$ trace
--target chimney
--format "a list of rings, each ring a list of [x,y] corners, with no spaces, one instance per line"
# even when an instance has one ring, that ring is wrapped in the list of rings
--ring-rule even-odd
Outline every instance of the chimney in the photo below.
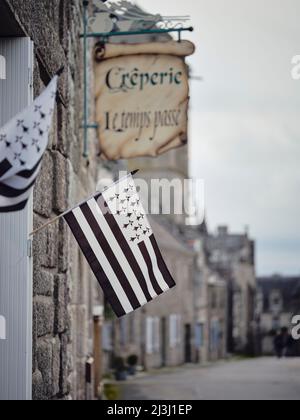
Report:
[[[224,237],[228,235],[228,227],[226,226],[219,226],[218,229],[218,234],[220,237]]]

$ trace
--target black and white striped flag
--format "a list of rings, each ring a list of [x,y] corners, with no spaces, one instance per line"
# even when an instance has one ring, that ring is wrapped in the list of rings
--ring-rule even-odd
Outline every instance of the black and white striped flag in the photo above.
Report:
[[[175,287],[175,283],[163,259],[139,198],[133,178],[131,174],[109,188],[103,193],[95,196],[66,214],[64,216],[102,288],[107,299],[118,317],[122,317],[143,306],[171,288]]]
[[[43,155],[47,147],[48,142],[48,138],[53,116],[57,89],[57,84],[58,76],[55,76],[43,93],[27,108],[0,129],[0,213],[5,213],[18,211],[24,209],[26,205],[39,172]]]

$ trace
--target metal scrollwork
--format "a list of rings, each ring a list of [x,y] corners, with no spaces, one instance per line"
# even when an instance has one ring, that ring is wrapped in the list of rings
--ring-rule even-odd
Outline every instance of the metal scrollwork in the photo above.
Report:
[[[155,28],[164,29],[179,29],[184,27],[184,23],[190,20],[190,16],[164,16],[157,14],[155,15],[147,13],[130,1],[122,0],[111,0],[104,2],[101,0],[93,0],[93,14],[89,20],[89,27],[92,32],[103,32],[107,33],[118,32],[124,32],[150,30]]]

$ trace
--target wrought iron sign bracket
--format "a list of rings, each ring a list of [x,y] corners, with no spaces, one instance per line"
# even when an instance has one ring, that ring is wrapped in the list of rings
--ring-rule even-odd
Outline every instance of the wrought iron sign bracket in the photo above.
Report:
[[[183,32],[193,32],[194,27],[184,27],[184,22],[191,20],[188,16],[170,16],[150,15],[144,12],[136,6],[128,1],[118,0],[110,4],[109,1],[105,3],[100,0],[92,0],[94,9],[92,17],[89,14],[90,0],[83,0],[83,33],[79,37],[83,39],[84,59],[84,119],[82,127],[84,131],[84,145],[83,156],[88,159],[88,133],[90,129],[98,129],[98,123],[89,123],[89,107],[88,102],[89,98],[88,89],[88,40],[92,38],[101,40],[102,43],[108,43],[112,37],[125,37],[143,35],[160,35],[173,33],[177,33],[178,37],[178,42],[181,42]],[[102,32],[98,32],[94,28],[101,23],[101,27],[105,26],[110,31]],[[128,27],[128,31],[123,29]]]

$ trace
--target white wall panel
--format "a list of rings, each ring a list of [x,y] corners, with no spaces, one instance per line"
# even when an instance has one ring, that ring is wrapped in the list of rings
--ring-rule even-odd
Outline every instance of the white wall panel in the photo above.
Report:
[[[6,324],[6,339],[0,338],[0,400],[26,400],[31,399],[32,367],[32,259],[29,255],[28,248],[28,235],[32,227],[32,201],[24,211],[9,215],[0,215],[0,315],[2,322]],[[31,41],[26,38],[20,38],[8,39],[0,38],[0,56],[5,58],[6,69],[1,72],[7,77],[0,79],[0,127],[32,101],[32,90],[33,46]]]

